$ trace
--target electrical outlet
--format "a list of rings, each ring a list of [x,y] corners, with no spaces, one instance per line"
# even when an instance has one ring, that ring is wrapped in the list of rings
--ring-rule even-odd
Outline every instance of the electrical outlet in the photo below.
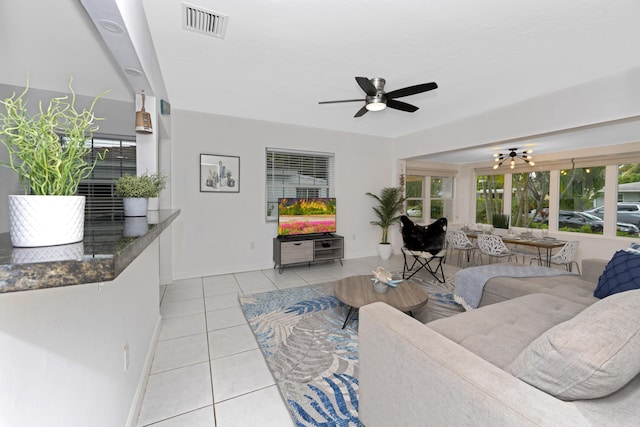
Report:
[[[129,345],[128,342],[124,345],[123,351],[124,367],[124,372],[126,373],[128,370],[130,359]]]

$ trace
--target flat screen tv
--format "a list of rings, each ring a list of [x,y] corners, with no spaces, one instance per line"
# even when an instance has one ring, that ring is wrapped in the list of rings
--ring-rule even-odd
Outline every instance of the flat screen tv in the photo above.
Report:
[[[332,233],[336,232],[336,198],[278,198],[278,236],[286,236],[310,234],[317,234]]]

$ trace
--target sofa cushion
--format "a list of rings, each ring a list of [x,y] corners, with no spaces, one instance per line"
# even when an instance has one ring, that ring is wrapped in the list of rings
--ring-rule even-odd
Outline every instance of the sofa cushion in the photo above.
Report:
[[[640,293],[639,289],[616,294],[601,300],[590,306],[573,318],[550,329],[528,345],[505,370],[533,386],[563,400],[593,399],[609,395],[622,387],[640,373]]]
[[[585,305],[569,301],[555,296],[543,294],[531,294],[498,304],[494,304],[484,307],[427,323],[426,326],[460,345],[498,367],[503,368],[513,361],[524,348],[536,338],[552,327],[571,318],[584,309]]]
[[[612,258],[607,264],[604,271],[600,277],[596,288],[594,292],[594,297],[603,298],[616,293],[634,289],[640,289],[640,255],[622,250],[616,252]]]
[[[596,283],[585,281],[580,276],[574,275],[563,275],[565,276],[543,277],[515,278],[507,277],[496,277],[489,280],[485,285],[479,306],[483,306],[512,299],[534,293],[542,293],[554,295],[587,306],[599,300],[593,296]]]

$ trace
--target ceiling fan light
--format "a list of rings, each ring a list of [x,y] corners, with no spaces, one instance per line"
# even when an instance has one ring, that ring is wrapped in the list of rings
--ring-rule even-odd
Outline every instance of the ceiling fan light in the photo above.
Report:
[[[366,104],[366,109],[369,111],[379,111],[383,110],[387,107],[386,103],[379,99],[374,99],[372,100]]]

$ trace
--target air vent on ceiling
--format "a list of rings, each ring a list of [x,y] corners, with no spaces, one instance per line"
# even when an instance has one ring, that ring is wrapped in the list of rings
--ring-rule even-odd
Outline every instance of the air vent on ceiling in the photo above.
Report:
[[[192,31],[224,39],[228,18],[228,16],[223,14],[184,3],[182,3],[183,17],[183,28]]]

